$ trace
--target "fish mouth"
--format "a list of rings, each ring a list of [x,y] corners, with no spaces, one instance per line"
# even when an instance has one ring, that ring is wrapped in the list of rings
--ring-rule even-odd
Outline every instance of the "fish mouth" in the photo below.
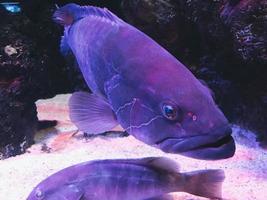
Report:
[[[235,144],[233,138],[230,134],[221,136],[215,135],[202,135],[194,136],[183,138],[166,138],[156,143],[157,147],[165,152],[170,153],[177,153],[189,157],[205,160],[215,160],[228,158],[233,156],[235,152]]]

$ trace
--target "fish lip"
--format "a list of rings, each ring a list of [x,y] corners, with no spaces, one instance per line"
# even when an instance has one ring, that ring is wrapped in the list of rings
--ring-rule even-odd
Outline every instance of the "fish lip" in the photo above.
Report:
[[[182,138],[177,138],[173,137],[164,139],[156,143],[156,146],[165,152],[170,153],[176,153],[190,157],[198,159],[211,160],[228,158],[233,156],[235,152],[235,144],[233,138],[230,133],[225,135],[200,135]]]
[[[213,160],[226,159],[232,157],[234,154],[236,149],[234,140],[232,136],[228,137],[230,138],[228,142],[223,144],[220,146],[215,148],[213,147],[209,147],[197,149],[192,150],[181,153],[181,155],[198,159],[207,160]]]

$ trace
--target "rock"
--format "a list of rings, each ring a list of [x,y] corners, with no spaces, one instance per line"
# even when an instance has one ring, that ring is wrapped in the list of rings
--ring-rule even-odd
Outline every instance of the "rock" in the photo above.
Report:
[[[33,139],[36,129],[40,129],[45,125],[55,125],[55,122],[47,123],[38,122],[36,114],[35,100],[49,98],[61,93],[70,93],[76,90],[89,90],[76,64],[75,60],[71,57],[63,58],[59,51],[59,44],[63,29],[52,21],[52,15],[56,8],[55,2],[59,7],[69,1],[56,1],[56,2],[36,0],[26,0],[21,2],[22,12],[14,14],[8,12],[0,6],[0,16],[2,20],[0,22],[1,27],[0,32],[0,115],[0,159],[19,154],[25,152],[25,149],[33,143]],[[115,12],[119,10],[120,1],[114,1],[105,2],[107,1],[95,1],[93,5],[104,6],[104,5]],[[72,1],[73,2],[85,4],[90,4],[94,1]]]
[[[241,57],[244,61],[255,62],[255,61],[267,64],[267,22],[266,18],[267,14],[267,0],[240,0],[238,1],[231,1],[224,5],[221,10],[220,16],[223,21],[229,28],[234,42],[233,44],[233,48],[236,54]]]
[[[6,158],[12,156],[25,152],[26,148],[33,144],[33,135],[35,131],[36,127],[37,120],[36,111],[36,107],[33,101],[29,102],[25,102],[20,100],[20,94],[25,88],[21,80],[14,79],[8,86],[1,85],[0,90],[0,132],[0,159]]]
[[[266,19],[267,11],[267,0],[258,0],[254,1],[248,0],[237,0],[233,1],[215,0],[205,0],[175,1],[171,0],[165,1],[157,0],[153,1],[149,0],[125,0],[123,3],[123,10],[127,20],[131,23],[150,35],[157,41],[167,48],[175,44],[184,50],[186,49],[184,46],[185,42],[190,47],[190,42],[189,38],[194,41],[195,47],[191,46],[197,50],[224,50],[233,52],[237,56],[244,61],[258,61],[262,63],[267,63],[267,23]]]
[[[4,48],[4,52],[9,56],[16,54],[17,54],[17,50],[10,45],[8,45]]]
[[[148,34],[157,41],[163,46],[172,52],[181,50],[183,46],[182,42],[184,38],[184,34],[181,34],[181,31],[179,31],[184,25],[181,19],[179,19],[180,15],[177,11],[178,9],[178,4],[173,0],[168,0],[164,1],[158,0],[154,1],[146,0],[137,1],[133,0],[122,1],[122,6],[125,17],[128,22],[133,25],[137,27],[142,31]],[[179,43],[181,45],[175,45]]]
[[[0,159],[19,154],[24,152],[26,148],[33,144],[33,137],[38,124],[35,101],[41,98],[48,98],[60,93],[72,92],[76,89],[87,89],[87,87],[78,71],[71,64],[67,64],[58,51],[59,39],[61,36],[61,31],[51,20],[52,9],[52,4],[47,3],[43,11],[38,13],[40,16],[39,21],[33,21],[23,13],[13,14],[3,11],[0,17],[6,20],[1,20],[0,41],[0,135]]]

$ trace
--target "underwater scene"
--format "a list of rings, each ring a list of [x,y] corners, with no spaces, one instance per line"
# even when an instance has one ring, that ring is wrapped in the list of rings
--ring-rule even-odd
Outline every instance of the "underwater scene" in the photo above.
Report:
[[[267,200],[267,0],[76,0],[24,0],[20,1],[0,1],[0,188],[0,200],[206,200]]]

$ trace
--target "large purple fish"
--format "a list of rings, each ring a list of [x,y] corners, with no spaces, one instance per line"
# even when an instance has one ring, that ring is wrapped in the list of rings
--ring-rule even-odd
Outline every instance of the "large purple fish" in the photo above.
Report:
[[[215,103],[208,88],[201,83],[188,69],[163,48],[145,34],[120,19],[108,10],[90,6],[81,7],[75,4],[68,4],[54,12],[54,20],[65,27],[64,35],[61,42],[61,50],[64,54],[73,53],[82,73],[93,94],[81,92],[74,93],[70,100],[70,117],[80,130],[95,134],[108,131],[119,124],[130,134],[147,144],[155,146],[166,152],[179,154],[200,159],[219,159],[231,157],[235,151],[235,145],[231,133],[231,129],[226,118]]]
[[[171,192],[185,192],[208,198],[217,199],[221,199],[221,186],[224,179],[224,172],[221,170],[205,170],[182,173],[179,172],[179,168],[175,162],[166,158],[160,157],[149,157],[151,158],[118,160],[104,160],[87,162],[75,165],[62,170],[52,175],[37,185],[26,200],[140,200],[157,199],[164,200],[169,198],[163,196]]]

